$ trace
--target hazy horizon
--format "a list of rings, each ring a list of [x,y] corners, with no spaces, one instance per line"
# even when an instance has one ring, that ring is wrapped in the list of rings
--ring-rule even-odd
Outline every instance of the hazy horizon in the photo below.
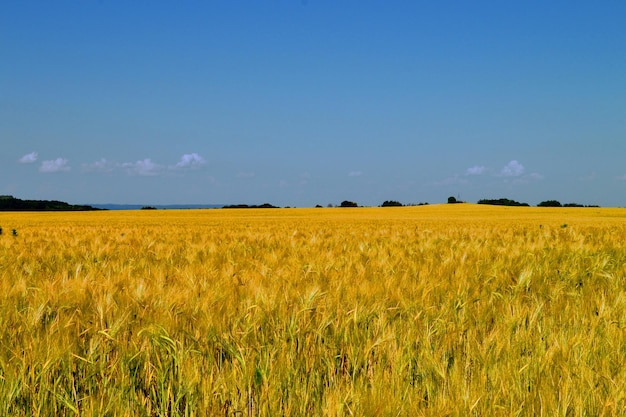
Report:
[[[239,208],[235,206],[247,206],[250,208],[264,208],[259,206],[268,204],[274,208],[293,208],[342,207],[345,201],[325,204],[319,204],[308,206],[286,205],[282,206],[278,205],[274,205],[271,201],[264,201],[263,203],[242,201],[234,203],[192,203],[154,204],[149,202],[128,204],[124,203],[90,202],[64,202],[75,205],[86,205],[101,209],[120,210],[130,209],[129,210],[148,208],[171,209]],[[518,201],[504,197],[496,198],[487,198],[476,201],[468,201],[460,200],[453,196],[448,196],[457,199],[454,203],[492,205],[514,207],[523,207],[524,205],[532,207],[542,206],[549,207],[554,200],[545,200],[532,204],[525,201]],[[357,204],[357,207],[395,207],[397,202],[402,206],[409,207],[429,205],[446,205],[451,204],[446,198],[446,201],[424,202],[406,202],[394,200],[385,200],[377,204],[369,205],[361,204],[358,202],[346,201]],[[574,201],[561,201],[555,200],[564,207],[609,208],[624,208],[624,206],[603,206],[592,204],[584,205]],[[498,200],[509,200],[511,204],[496,202]],[[7,195],[0,195],[0,197],[12,197],[20,199],[19,197]],[[389,202],[393,203],[388,205],[383,205]],[[42,199],[31,199],[35,201]]]
[[[468,3],[403,1],[392,4],[374,1],[180,2],[61,1],[49,2],[5,2],[0,5],[0,79],[0,193],[24,199],[62,200],[74,204],[263,204],[303,207],[353,201],[365,206],[378,206],[384,201],[445,203],[449,195],[470,202],[486,199],[506,198],[534,205],[546,200],[610,207],[626,206],[626,53],[626,3],[571,1],[506,3],[485,0]]]

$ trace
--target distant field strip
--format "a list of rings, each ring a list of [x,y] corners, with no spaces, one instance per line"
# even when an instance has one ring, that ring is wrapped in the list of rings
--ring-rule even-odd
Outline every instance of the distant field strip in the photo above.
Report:
[[[212,210],[163,210],[54,213],[0,213],[0,415],[15,416],[506,416],[626,416],[626,209],[499,207],[459,204],[415,207]]]

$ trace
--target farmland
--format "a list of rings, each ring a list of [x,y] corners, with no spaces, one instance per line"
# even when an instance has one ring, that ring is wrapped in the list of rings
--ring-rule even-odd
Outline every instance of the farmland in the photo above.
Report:
[[[494,207],[462,204],[422,207],[220,210],[170,210],[54,213],[0,213],[0,415],[161,416],[345,416],[472,415],[535,416],[624,415],[626,405],[626,209]]]

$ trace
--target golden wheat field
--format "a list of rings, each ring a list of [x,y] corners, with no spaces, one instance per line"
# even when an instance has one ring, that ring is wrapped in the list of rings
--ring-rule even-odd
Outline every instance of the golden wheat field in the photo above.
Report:
[[[0,416],[480,416],[609,416],[626,415],[626,209],[570,208],[507,208],[463,204],[394,208],[133,211],[73,213],[0,213]]]

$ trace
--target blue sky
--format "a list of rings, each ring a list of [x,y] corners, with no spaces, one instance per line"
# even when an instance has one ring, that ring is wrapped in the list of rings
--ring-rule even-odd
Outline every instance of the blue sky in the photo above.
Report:
[[[346,199],[365,205],[378,205],[388,198],[406,203],[442,203],[451,195],[472,202],[485,198],[509,198],[534,204],[549,199],[607,206],[626,206],[626,2],[618,1],[324,1],[318,0],[194,1],[16,1],[10,0],[0,3],[0,192],[21,198],[62,200],[74,203],[179,204],[269,203],[294,206],[337,204]]]

